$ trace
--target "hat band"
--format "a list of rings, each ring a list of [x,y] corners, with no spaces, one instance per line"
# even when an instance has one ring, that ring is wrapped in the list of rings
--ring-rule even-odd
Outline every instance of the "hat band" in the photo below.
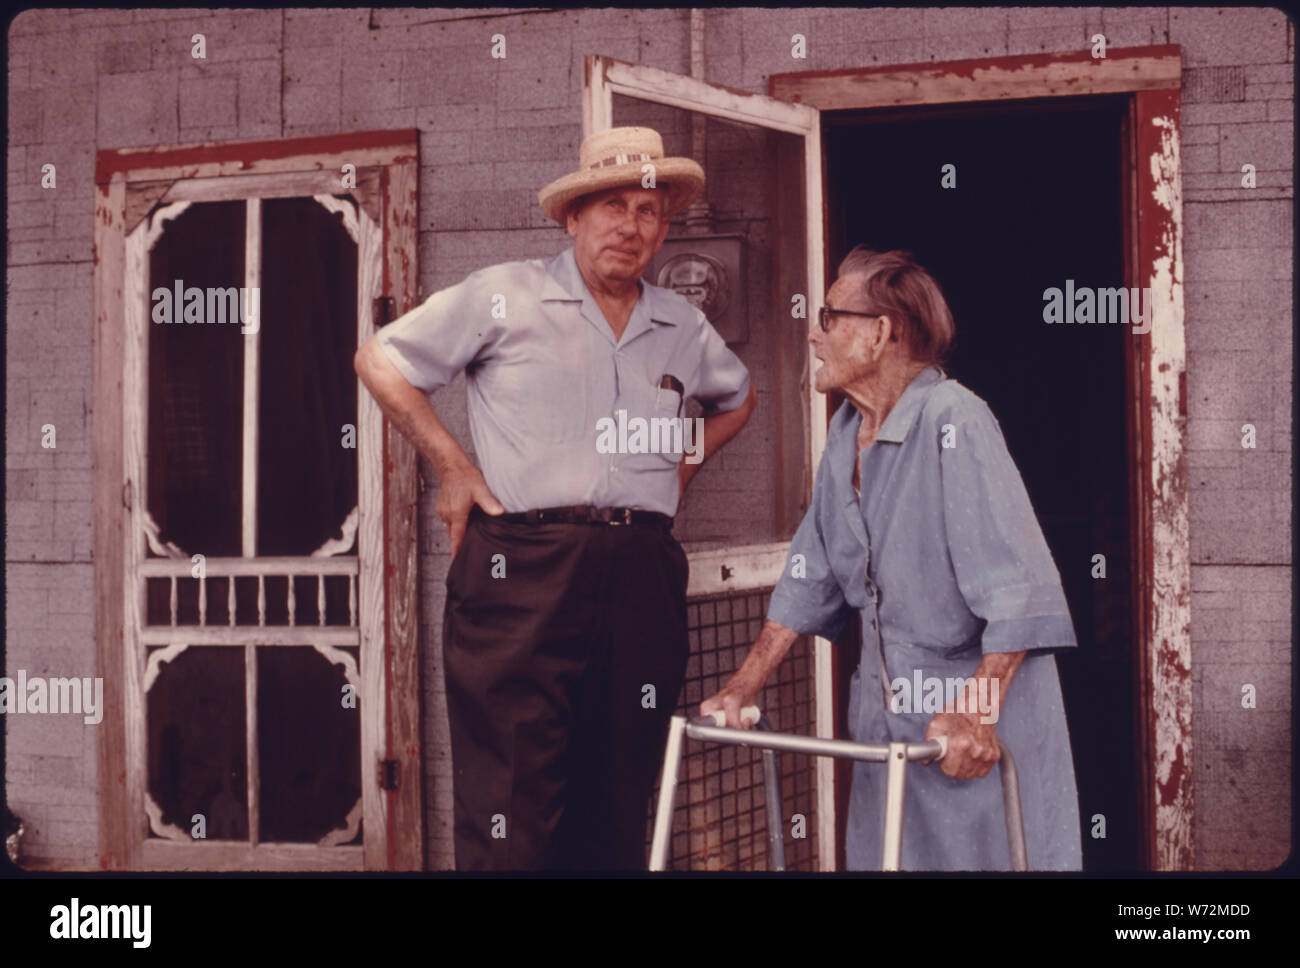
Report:
[[[621,165],[638,161],[652,161],[655,156],[645,153],[619,153],[613,156],[602,159],[588,166],[590,170],[617,165]]]

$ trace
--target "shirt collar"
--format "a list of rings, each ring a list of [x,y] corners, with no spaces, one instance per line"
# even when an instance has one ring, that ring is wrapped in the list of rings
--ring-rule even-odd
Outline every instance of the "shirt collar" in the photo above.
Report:
[[[572,247],[551,259],[546,268],[546,275],[541,294],[542,301],[551,300],[580,301],[589,299],[590,295],[577,269]]]
[[[569,247],[548,263],[541,295],[542,300],[582,301],[584,314],[593,321],[607,326],[577,267],[573,248]],[[624,337],[624,341],[638,334],[641,329],[649,329],[648,324],[641,324],[633,332],[633,325],[643,313],[650,322],[677,326],[680,309],[674,299],[675,293],[651,284],[643,278],[641,282],[641,293]]]

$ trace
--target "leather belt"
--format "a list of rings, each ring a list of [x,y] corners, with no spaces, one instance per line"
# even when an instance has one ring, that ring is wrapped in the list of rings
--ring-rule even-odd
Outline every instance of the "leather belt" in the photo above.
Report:
[[[621,526],[638,524],[655,526],[671,531],[674,519],[662,513],[628,508],[606,508],[587,505],[534,509],[523,512],[504,513],[495,517],[512,523],[541,524],[579,524]]]

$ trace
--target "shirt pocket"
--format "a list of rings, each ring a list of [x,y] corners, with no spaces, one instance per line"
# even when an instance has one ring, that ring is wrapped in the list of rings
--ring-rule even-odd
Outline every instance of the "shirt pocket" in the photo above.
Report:
[[[693,448],[699,444],[694,438],[689,438],[685,418],[681,416],[683,405],[682,395],[674,389],[638,382],[627,395],[629,463],[638,468],[652,470],[673,467],[681,463],[688,444]],[[633,442],[639,440],[636,453],[632,453]],[[640,430],[644,430],[644,438],[639,437]]]

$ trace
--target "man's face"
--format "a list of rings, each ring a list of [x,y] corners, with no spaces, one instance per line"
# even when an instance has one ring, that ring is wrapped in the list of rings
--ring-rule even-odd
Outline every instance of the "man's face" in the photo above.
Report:
[[[663,216],[667,193],[664,189],[616,188],[587,197],[579,212],[569,212],[566,229],[575,240],[575,258],[583,275],[610,288],[622,288],[640,277],[662,245],[670,224]]]
[[[829,331],[823,333],[816,319],[811,322],[809,339],[815,356],[824,363],[815,373],[815,389],[824,393],[869,379],[879,370],[879,360],[873,361],[869,349],[870,340],[881,323],[878,319],[858,316],[832,315],[829,319]],[[860,278],[852,276],[836,280],[826,295],[825,304],[829,309],[841,309],[863,312],[869,310],[859,293]]]

